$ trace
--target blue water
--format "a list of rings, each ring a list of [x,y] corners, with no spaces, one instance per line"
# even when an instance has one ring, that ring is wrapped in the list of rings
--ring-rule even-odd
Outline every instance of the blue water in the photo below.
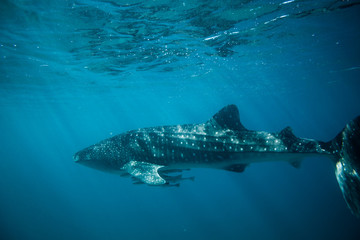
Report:
[[[220,170],[200,169],[191,170],[187,175],[195,177],[195,181],[184,181],[179,188],[160,188],[143,185],[133,185],[131,179],[101,172],[73,163],[72,155],[83,148],[118,133],[142,127],[204,122],[226,104],[236,104],[239,108],[241,121],[246,128],[276,132],[290,125],[297,136],[329,141],[352,119],[360,113],[360,1],[305,0],[277,1],[204,1],[74,0],[2,0],[0,6],[0,239],[274,239],[359,239],[360,220],[353,216],[347,207],[337,184],[332,163],[324,158],[309,158],[304,160],[299,170],[283,162],[274,162],[250,165],[243,173],[233,173]]]

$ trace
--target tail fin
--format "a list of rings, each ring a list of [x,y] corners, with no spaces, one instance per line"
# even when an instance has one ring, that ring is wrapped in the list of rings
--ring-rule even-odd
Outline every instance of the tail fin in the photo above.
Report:
[[[335,172],[338,183],[341,190],[344,198],[347,204],[351,211],[355,216],[360,217],[360,116],[359,116],[353,120],[345,126],[345,127],[331,142],[331,148],[333,152],[336,157],[336,167]]]

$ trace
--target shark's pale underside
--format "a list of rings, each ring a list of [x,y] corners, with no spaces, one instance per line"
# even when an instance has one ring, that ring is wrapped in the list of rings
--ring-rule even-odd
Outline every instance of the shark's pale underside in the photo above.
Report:
[[[116,173],[123,175],[129,174],[135,179],[135,183],[145,183],[150,185],[167,186],[177,186],[179,181],[184,180],[181,171],[193,168],[214,168],[237,172],[243,172],[247,165],[256,162],[284,160],[288,162],[297,168],[304,157],[314,155],[324,155],[329,157],[334,163],[337,180],[344,197],[353,214],[360,217],[360,115],[349,123],[331,142],[325,142],[309,139],[299,138],[294,135],[290,126],[277,133],[270,133],[262,131],[254,131],[246,129],[240,122],[238,108],[234,105],[228,105],[215,114],[211,119],[204,123],[147,128],[129,131],[104,140],[80,151],[74,155],[74,160],[81,164],[101,170]],[[173,176],[174,172],[178,172],[180,175]]]

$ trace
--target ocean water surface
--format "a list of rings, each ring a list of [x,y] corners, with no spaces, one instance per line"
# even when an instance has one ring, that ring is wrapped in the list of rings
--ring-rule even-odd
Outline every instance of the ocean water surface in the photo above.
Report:
[[[349,121],[360,114],[360,1],[352,0],[227,1],[193,0],[176,1],[164,0],[145,1],[133,0],[2,0],[0,7],[0,238],[5,239],[295,239],[359,239],[360,220],[351,214],[343,198],[335,177],[333,164],[326,158],[306,158],[299,170],[284,162],[258,163],[248,166],[243,174],[211,169],[194,169],[186,173],[196,179],[182,182],[180,187],[166,188],[132,184],[132,179],[94,170],[74,163],[72,157],[74,153],[101,140],[132,129],[155,126],[205,122],[225,105],[236,104],[239,109],[241,122],[248,129],[276,132],[290,125],[297,136],[327,141],[333,139]]]

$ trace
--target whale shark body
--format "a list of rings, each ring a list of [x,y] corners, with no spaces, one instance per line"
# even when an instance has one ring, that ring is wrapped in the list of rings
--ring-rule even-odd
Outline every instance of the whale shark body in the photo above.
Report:
[[[336,176],[344,197],[353,214],[360,217],[360,116],[352,121],[330,142],[324,142],[311,139],[299,138],[294,135],[289,126],[277,133],[272,133],[248,130],[241,124],[237,107],[233,105],[227,105],[205,123],[155,127],[129,131],[104,140],[80,151],[74,155],[75,162],[100,170],[119,174],[132,176],[136,183],[142,183],[158,186],[178,186],[180,181],[193,178],[183,178],[180,172],[193,168],[213,168],[236,172],[243,172],[248,165],[255,162],[276,161],[286,161],[298,168],[302,159],[307,156],[318,155],[328,156],[334,163]]]

